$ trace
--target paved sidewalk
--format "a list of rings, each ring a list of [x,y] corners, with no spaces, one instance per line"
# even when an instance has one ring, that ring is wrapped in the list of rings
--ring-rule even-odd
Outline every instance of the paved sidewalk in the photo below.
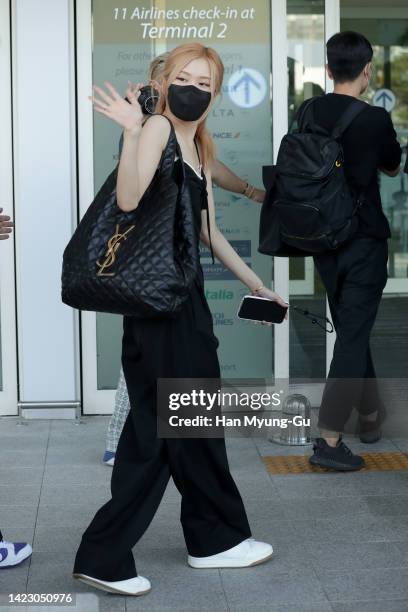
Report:
[[[152,593],[140,598],[125,598],[97,592],[73,580],[71,576],[74,555],[83,531],[99,507],[108,499],[111,469],[101,464],[108,418],[88,417],[83,425],[76,426],[70,421],[30,421],[27,426],[17,426],[15,418],[0,418],[0,525],[7,540],[25,540],[33,543],[34,555],[19,567],[0,571],[0,593],[79,593],[78,608],[85,612],[146,610],[150,612],[207,610],[213,612],[408,612],[408,471],[392,472],[340,474],[310,474],[274,476],[268,474],[261,460],[262,455],[305,453],[304,449],[285,448],[264,439],[228,438],[228,449],[232,471],[244,499],[254,537],[273,543],[275,554],[271,561],[251,569],[229,570],[193,570],[186,565],[186,551],[179,521],[179,494],[171,482],[158,512],[145,535],[134,550],[138,571],[152,580]],[[353,451],[408,451],[408,440],[385,440],[369,448],[353,441]],[[21,607],[0,605],[0,610],[18,611]]]

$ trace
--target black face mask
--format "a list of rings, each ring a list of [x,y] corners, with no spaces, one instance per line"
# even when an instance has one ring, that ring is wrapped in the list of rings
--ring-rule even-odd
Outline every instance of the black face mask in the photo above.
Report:
[[[210,104],[211,98],[210,92],[203,91],[193,85],[186,85],[184,86],[171,84],[168,89],[168,102],[171,112],[178,118],[184,121],[196,121],[202,116]]]

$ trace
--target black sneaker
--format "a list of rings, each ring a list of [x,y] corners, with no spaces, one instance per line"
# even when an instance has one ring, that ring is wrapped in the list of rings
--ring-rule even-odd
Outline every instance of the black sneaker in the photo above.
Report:
[[[367,444],[372,444],[380,440],[382,436],[381,425],[384,421],[386,416],[386,410],[384,405],[380,405],[379,409],[377,411],[377,417],[375,421],[368,421],[364,419],[364,417],[360,416],[359,421],[359,433],[360,441]]]
[[[366,466],[363,458],[357,455],[353,454],[351,450],[346,446],[340,437],[337,443],[336,447],[329,446],[323,438],[317,438],[313,446],[314,454],[309,458],[309,462],[314,465],[338,471],[349,471],[358,470]]]
[[[377,442],[381,439],[382,435],[381,429],[378,427],[374,427],[373,429],[365,431],[360,432],[360,433],[359,437],[361,442],[367,444],[372,444]]]

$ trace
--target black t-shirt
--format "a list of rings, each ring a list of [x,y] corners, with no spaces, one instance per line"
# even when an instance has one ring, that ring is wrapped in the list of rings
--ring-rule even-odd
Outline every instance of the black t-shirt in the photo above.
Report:
[[[379,238],[387,238],[391,235],[388,221],[382,210],[377,171],[380,167],[389,170],[394,170],[401,162],[401,149],[389,114],[384,108],[367,105],[365,109],[356,117],[340,138],[344,153],[345,161],[345,173],[351,187],[358,192],[363,188],[366,200],[364,205],[359,209],[359,233]],[[329,93],[320,97],[313,102],[314,118],[315,122],[327,130],[332,130],[337,120],[354,98],[345,94]],[[305,102],[297,109],[299,113]]]

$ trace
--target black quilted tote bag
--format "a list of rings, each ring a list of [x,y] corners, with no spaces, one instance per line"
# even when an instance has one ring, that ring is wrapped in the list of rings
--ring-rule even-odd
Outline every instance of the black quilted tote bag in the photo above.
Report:
[[[182,179],[179,185],[173,178],[173,169],[175,154],[182,158],[174,129],[171,124],[170,135],[154,177],[135,210],[130,212],[124,212],[117,206],[116,193],[117,166],[104,183],[76,229],[63,254],[62,279],[62,302],[76,309],[143,317],[175,316],[188,296],[198,269],[199,253],[194,227],[193,212],[188,190],[184,188],[185,169],[182,162]]]

